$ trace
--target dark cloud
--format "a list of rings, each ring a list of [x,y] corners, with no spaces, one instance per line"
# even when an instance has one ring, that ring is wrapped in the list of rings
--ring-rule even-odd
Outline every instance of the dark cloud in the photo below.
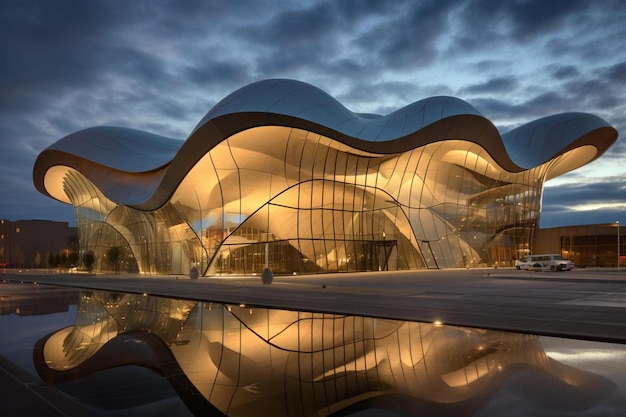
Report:
[[[481,114],[491,120],[515,118],[519,117],[519,108],[514,104],[493,98],[484,97],[467,99]]]
[[[550,90],[533,97],[525,102],[520,106],[520,110],[524,112],[525,115],[539,116],[540,115],[548,115],[558,113],[553,109],[559,109],[559,112],[575,111],[573,106],[576,105],[569,100],[568,99],[568,94],[565,92],[554,90]]]
[[[511,26],[511,33],[514,39],[522,41],[526,41],[539,35],[556,31],[562,28],[568,19],[583,15],[594,5],[584,0],[554,0],[550,1],[538,0],[529,0],[531,1],[507,2],[500,2],[501,8],[496,16],[510,22]],[[493,5],[494,1],[489,1],[490,5]]]
[[[618,120],[624,120],[623,116],[626,104],[624,100],[626,93],[626,63],[622,62],[617,64],[605,67],[600,67],[589,71],[589,73],[571,80],[562,85],[562,90],[568,94],[568,101],[585,109],[589,109],[610,122],[619,125]]]
[[[476,0],[465,3],[465,7],[461,9],[460,21],[463,26],[463,33],[472,33],[473,39],[485,41],[503,36],[517,42],[525,42],[544,34],[556,33],[566,24],[568,20],[584,14],[592,6],[589,2],[582,0],[557,0],[553,1],[535,0],[505,2],[496,0]],[[476,22],[483,22],[483,25],[478,26]]]
[[[102,41],[130,21],[122,8],[103,7],[101,3],[90,4],[83,2],[61,2],[53,7],[46,7],[45,3],[27,2],[3,2],[3,11],[0,15],[0,35],[3,39],[2,48],[3,61],[8,64],[0,66],[0,87],[9,93],[0,95],[0,105],[7,108],[19,110],[30,108],[38,102],[38,96],[59,94],[62,87],[79,88],[98,81],[102,66],[108,67],[106,58],[118,58],[107,56],[111,51],[111,45]]]
[[[547,205],[542,207],[542,211],[540,217],[540,228],[546,228],[583,225],[602,224],[613,223],[617,220],[624,218],[624,209],[619,209],[597,208],[593,210],[583,211],[574,211],[570,208],[565,206],[553,206]]]
[[[554,204],[558,203],[565,206],[570,206],[577,202],[583,202],[587,204],[606,202],[617,202],[624,201],[618,196],[626,191],[626,177],[614,177],[608,178],[603,182],[583,183],[578,183],[563,185],[556,187],[551,187],[549,195],[545,197],[544,202]]]
[[[274,77],[289,77],[314,78],[320,73],[357,78],[366,72],[370,76],[387,67],[376,55],[382,47],[377,39],[373,40],[380,31],[388,32],[388,28],[382,27],[391,19],[395,19],[401,11],[398,2],[354,1],[343,2],[320,2],[301,9],[278,12],[269,20],[243,26],[233,30],[233,36],[257,48],[260,52],[256,62],[256,74],[270,74]]]
[[[553,73],[553,77],[560,80],[565,79],[569,79],[577,76],[581,73],[576,66],[570,65],[559,66],[555,69]]]
[[[511,76],[507,76],[501,77],[492,78],[484,82],[478,84],[474,84],[460,89],[459,94],[463,96],[475,94],[494,93],[498,93],[499,96],[505,96],[514,92],[518,84],[518,80]]]
[[[326,64],[322,62],[323,58],[317,55],[312,57],[309,50],[301,48],[295,48],[283,50],[278,49],[266,55],[259,58],[257,62],[256,73],[261,74],[271,74],[271,78],[296,78],[298,74],[305,74],[309,72],[315,72],[317,68]]]
[[[339,78],[348,79],[352,81],[357,81],[365,78],[366,80],[371,75],[372,67],[366,64],[350,58],[342,58],[328,62],[323,66],[325,70],[332,74],[334,74]]]
[[[213,84],[241,85],[251,78],[248,64],[243,60],[237,62],[231,61],[208,60],[195,62],[193,66],[187,67],[182,75],[188,80],[201,86]]]
[[[349,103],[352,105],[350,110],[378,114],[385,114],[398,109],[397,105],[388,106],[390,101],[394,103],[400,102],[409,103],[415,101],[418,96],[418,87],[409,82],[382,82],[374,84],[366,83],[355,83],[345,92],[336,97],[341,103]],[[372,103],[377,103],[376,107],[372,107]]]
[[[248,33],[253,34],[258,42],[269,45],[292,46],[302,46],[307,47],[328,41],[337,31],[340,21],[334,9],[330,3],[321,3],[309,8],[296,10],[290,10],[282,13],[278,13],[266,23],[263,23],[249,27]],[[244,34],[246,29],[240,28]]]
[[[591,182],[583,182],[567,184],[561,184],[557,186],[547,186],[544,194],[541,217],[541,227],[553,227],[570,225],[593,224],[609,223],[624,217],[624,212],[626,192],[626,176],[621,177],[613,177]],[[591,205],[597,204],[606,208],[598,208],[591,210],[575,211],[571,208],[582,204]],[[612,206],[612,204],[624,204],[619,207]]]
[[[606,70],[605,75],[608,82],[617,84],[622,85],[626,84],[626,60],[610,67]]]
[[[468,67],[469,69],[476,74],[480,74],[484,77],[485,74],[493,74],[501,72],[505,69],[511,67],[511,62],[506,60],[496,59],[484,59],[477,62],[469,64]]]
[[[592,113],[604,118],[621,130],[624,122],[623,111],[625,109],[626,83],[621,81],[626,65],[621,63],[606,67],[587,69],[585,73],[572,66],[555,68],[551,66],[545,67],[548,77],[556,81],[534,84],[526,82],[518,78],[511,78],[511,87],[520,86],[521,90],[512,93],[517,99],[504,101],[496,97],[510,97],[511,95],[507,90],[509,78],[495,77],[486,82],[461,88],[458,93],[462,97],[473,95],[469,100],[487,117],[497,122],[500,119],[517,121],[521,124],[536,118],[558,113],[582,111]],[[499,93],[494,87],[494,95],[491,91],[491,86],[503,88]]]
[[[380,26],[369,38],[369,45],[374,45],[374,49],[378,51],[378,58],[391,68],[404,68],[408,66],[415,66],[419,67],[427,65],[434,59],[438,58],[437,40],[451,31],[447,18],[455,3],[451,1],[424,1],[415,3],[415,7],[406,11],[403,15],[384,26]]]

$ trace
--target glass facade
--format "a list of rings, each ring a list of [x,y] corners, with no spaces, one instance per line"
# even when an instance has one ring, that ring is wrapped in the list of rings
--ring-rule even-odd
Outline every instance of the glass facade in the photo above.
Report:
[[[267,265],[276,274],[292,274],[464,267],[511,266],[514,260],[528,253],[540,210],[543,183],[550,165],[567,153],[535,168],[513,173],[503,169],[480,145],[464,140],[449,140],[432,143],[404,152],[387,154],[366,152],[327,137],[301,129],[279,126],[264,126],[245,130],[229,137],[212,148],[192,166],[164,206],[156,210],[146,211],[115,203],[77,170],[68,168],[63,179],[63,189],[75,208],[82,253],[92,252],[96,257],[95,270],[135,272],[150,274],[188,274],[193,267],[202,275],[237,274],[260,274]],[[119,248],[118,255],[112,262],[111,247]]]

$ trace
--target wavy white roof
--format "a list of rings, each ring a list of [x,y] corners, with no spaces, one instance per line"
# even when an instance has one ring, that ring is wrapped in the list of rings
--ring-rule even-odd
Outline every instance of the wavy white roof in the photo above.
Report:
[[[403,152],[436,142],[461,139],[479,144],[505,169],[511,172],[520,172],[543,164],[575,148],[596,149],[585,153],[585,160],[568,169],[572,169],[599,157],[617,140],[617,131],[600,117],[583,113],[565,113],[539,119],[500,135],[494,125],[467,102],[453,97],[433,97],[415,102],[384,116],[354,113],[323,91],[311,85],[293,80],[276,79],[257,82],[241,88],[223,99],[207,113],[185,141],[127,128],[103,126],[85,129],[62,138],[41,153],[36,161],[33,175],[36,188],[45,194],[66,202],[59,190],[51,190],[45,177],[54,172],[53,167],[71,167],[85,175],[113,201],[146,209],[160,207],[197,161],[220,142],[239,132],[261,126],[286,126],[310,131],[333,139],[360,150],[382,154]]]

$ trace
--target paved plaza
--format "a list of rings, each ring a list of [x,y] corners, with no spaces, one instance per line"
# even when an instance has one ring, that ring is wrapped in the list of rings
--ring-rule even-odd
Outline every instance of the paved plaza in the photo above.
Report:
[[[135,293],[229,304],[329,313],[346,314],[426,322],[440,322],[447,325],[462,326],[621,343],[626,343],[626,270],[606,269],[578,269],[566,272],[534,272],[511,269],[450,269],[415,271],[329,274],[302,276],[277,276],[271,285],[262,285],[260,277],[216,277],[193,280],[180,276],[149,277],[133,275],[101,275],[35,274],[31,272],[6,272],[2,278],[27,282]]]

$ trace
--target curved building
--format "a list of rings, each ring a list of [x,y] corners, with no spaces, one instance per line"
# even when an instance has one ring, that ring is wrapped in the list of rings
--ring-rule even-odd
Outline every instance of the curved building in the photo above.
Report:
[[[41,152],[34,166],[34,185],[42,193],[75,207],[81,252],[95,254],[95,270],[124,270],[144,273],[185,274],[197,270],[200,275],[260,273],[267,265],[276,274],[511,265],[513,260],[530,251],[540,213],[543,182],[597,159],[617,140],[617,131],[601,118],[585,113],[566,113],[539,119],[501,135],[494,125],[469,104],[454,97],[434,97],[419,101],[384,116],[354,113],[314,86],[291,80],[266,80],[240,88],[213,107],[184,141],[120,127],[95,127],[72,133]]]

